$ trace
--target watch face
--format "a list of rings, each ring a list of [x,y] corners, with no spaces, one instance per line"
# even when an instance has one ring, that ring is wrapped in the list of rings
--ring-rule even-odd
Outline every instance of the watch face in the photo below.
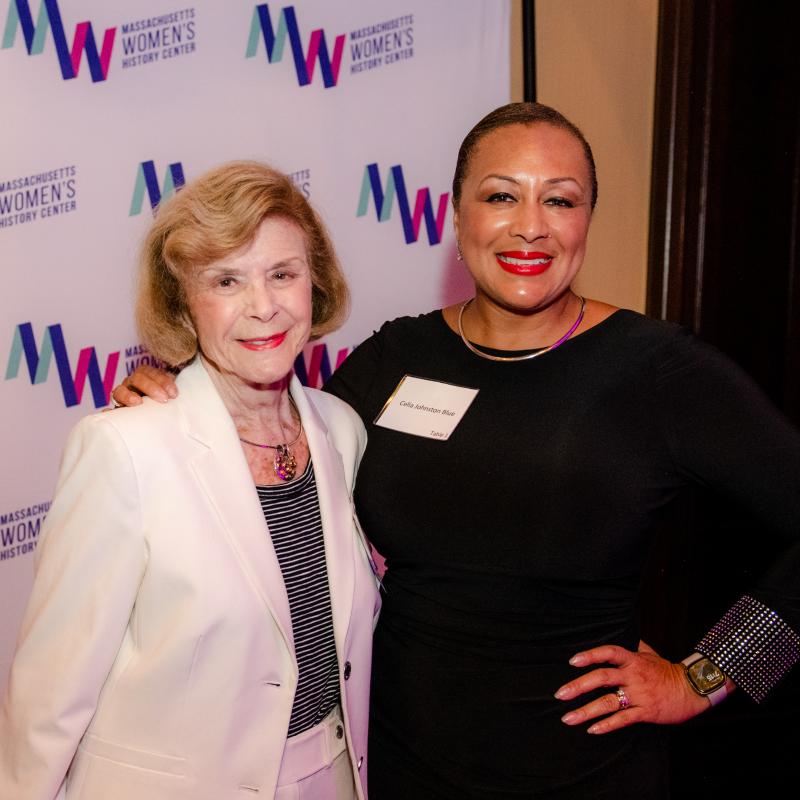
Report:
[[[726,678],[723,672],[707,658],[701,658],[688,666],[686,670],[688,678],[692,684],[700,694],[708,694],[721,686],[725,683]]]

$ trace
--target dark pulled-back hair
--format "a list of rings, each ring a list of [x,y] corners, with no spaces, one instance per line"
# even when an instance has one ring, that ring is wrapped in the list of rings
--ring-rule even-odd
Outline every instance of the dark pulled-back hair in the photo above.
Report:
[[[469,132],[463,141],[459,150],[452,186],[453,202],[457,205],[460,199],[462,185],[468,170],[470,161],[476,147],[482,138],[492,131],[511,125],[530,125],[540,123],[545,123],[564,130],[574,136],[582,146],[587,162],[591,185],[591,209],[595,207],[598,194],[598,188],[595,163],[591,147],[579,128],[558,111],[544,104],[527,102],[518,102],[508,104],[495,109],[478,122]]]

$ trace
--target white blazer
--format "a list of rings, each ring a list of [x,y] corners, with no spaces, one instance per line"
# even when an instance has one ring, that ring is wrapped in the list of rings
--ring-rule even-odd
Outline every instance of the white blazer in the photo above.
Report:
[[[199,358],[179,375],[180,398],[164,405],[146,400],[143,406],[87,417],[73,429],[65,449],[56,494],[40,538],[33,591],[23,623],[0,723],[0,799],[9,800],[213,800],[269,798],[274,795],[298,676],[287,595],[261,507],[233,422]],[[302,387],[294,377],[289,388],[302,420],[314,466],[323,528],[348,751],[360,785],[359,797],[366,797],[366,746],[372,633],[379,602],[375,579],[354,519],[351,491],[367,438],[355,411],[335,397]]]

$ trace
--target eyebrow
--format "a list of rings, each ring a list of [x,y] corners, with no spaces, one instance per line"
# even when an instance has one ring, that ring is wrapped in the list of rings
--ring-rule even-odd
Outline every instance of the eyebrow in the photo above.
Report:
[[[548,185],[552,185],[567,182],[572,182],[579,186],[582,186],[580,182],[575,178],[567,176],[562,177],[558,177],[545,180],[544,183]],[[513,177],[505,175],[492,173],[484,177],[481,182],[493,178],[513,183],[519,186],[519,181]]]
[[[224,273],[234,275],[244,274],[244,270],[217,264],[211,264],[198,270],[198,275]],[[307,259],[299,256],[291,256],[275,262],[266,268],[270,270],[286,268],[297,263],[307,264]]]
[[[222,274],[222,273],[231,274],[240,274],[243,272],[238,269],[233,269],[219,265],[211,264],[199,269],[196,274],[196,276]]]

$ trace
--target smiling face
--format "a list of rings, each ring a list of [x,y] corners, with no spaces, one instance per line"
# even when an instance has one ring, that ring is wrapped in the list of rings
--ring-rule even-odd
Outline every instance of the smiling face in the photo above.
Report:
[[[566,292],[583,262],[591,213],[591,179],[583,146],[570,132],[546,123],[529,125],[515,124],[496,129],[480,139],[469,161],[454,219],[456,231],[466,265],[475,283],[477,299],[511,311],[528,312],[547,307]]]
[[[288,375],[296,358],[309,338],[312,321],[312,283],[304,234],[294,222],[281,217],[268,217],[261,222],[251,243],[235,253],[200,269],[187,282],[188,306],[197,334],[200,351],[205,358],[226,381],[256,387],[274,385]]]

